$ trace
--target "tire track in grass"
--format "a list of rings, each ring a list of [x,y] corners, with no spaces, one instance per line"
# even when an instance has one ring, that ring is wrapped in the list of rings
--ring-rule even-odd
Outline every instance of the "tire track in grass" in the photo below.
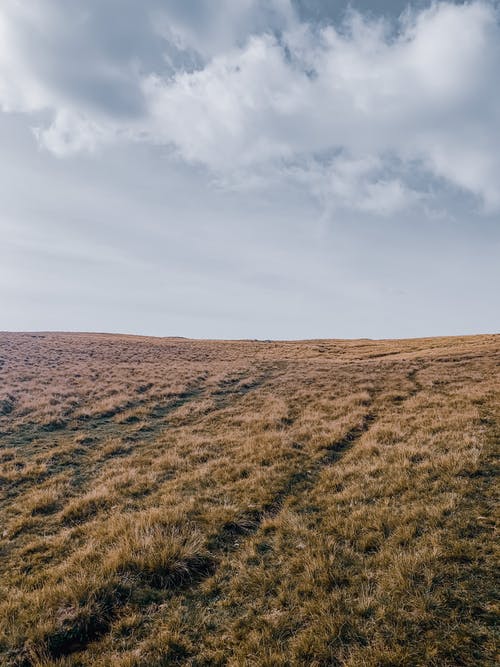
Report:
[[[243,546],[243,540],[252,536],[259,530],[263,522],[279,515],[289,498],[296,497],[306,492],[313,487],[323,469],[338,462],[345,454],[366,433],[376,420],[376,415],[368,411],[362,418],[361,422],[347,431],[343,436],[326,447],[323,456],[303,470],[295,471],[275,494],[272,500],[261,509],[251,513],[245,513],[240,519],[224,524],[221,530],[209,543],[209,549],[224,553],[230,552]]]
[[[239,520],[229,522],[223,525],[221,531],[209,542],[209,549],[220,555],[234,551],[243,547],[245,542],[258,532],[264,521],[277,517],[284,507],[289,499],[298,498],[314,487],[321,473],[325,468],[339,463],[348,451],[352,449],[356,444],[377,422],[378,414],[372,409],[380,391],[376,390],[370,396],[366,412],[362,417],[359,423],[352,427],[342,436],[326,447],[322,456],[306,468],[295,472],[286,480],[281,489],[276,492],[272,500],[259,511],[244,514]],[[402,402],[409,400],[419,393],[423,389],[417,377],[417,373],[422,369],[418,366],[407,373],[407,377],[412,383],[412,387],[407,391]]]
[[[308,493],[316,484],[322,472],[329,467],[340,463],[343,458],[370,430],[378,422],[379,414],[373,407],[380,392],[376,390],[371,393],[366,412],[358,424],[352,427],[342,436],[326,447],[322,456],[305,470],[295,472],[273,498],[253,520],[249,518],[240,522],[232,522],[224,526],[213,547],[226,556],[245,548],[245,544],[258,533],[265,521],[278,517],[290,500],[301,502],[306,498]],[[396,404],[400,406],[418,394],[423,388],[418,379],[417,374],[423,368],[419,365],[408,372],[405,377],[413,384]],[[198,605],[200,596],[199,584],[184,594],[184,604],[186,608]],[[221,596],[220,588],[216,586],[213,592],[208,593],[204,592],[204,603],[209,604]],[[229,565],[229,571],[225,585],[229,586],[236,574]],[[219,562],[213,572],[203,580],[216,576]]]
[[[321,473],[325,468],[337,464],[343,457],[369,430],[376,423],[377,415],[369,408],[357,424],[349,429],[345,434],[324,448],[323,454],[305,469],[296,471],[287,479],[271,500],[259,511],[243,514],[239,519],[225,523],[220,530],[209,542],[208,549],[213,555],[213,567],[190,582],[184,582],[183,586],[172,591],[165,600],[164,605],[181,597],[183,606],[187,608],[195,606],[200,603],[200,589],[203,584],[217,575],[224,558],[243,549],[250,539],[258,533],[265,521],[278,517],[289,500],[300,498],[314,487]],[[212,598],[220,594],[216,587],[214,594],[203,593],[204,604],[209,604]],[[373,397],[367,407],[372,408],[374,401]],[[184,658],[195,657],[185,654]],[[229,580],[233,577],[231,573]]]
[[[168,577],[160,584],[150,577],[144,577],[138,572],[131,578],[125,573],[124,579],[109,585],[103,585],[102,590],[95,590],[92,594],[91,602],[95,609],[95,618],[88,609],[81,617],[73,607],[67,617],[63,615],[61,629],[45,637],[42,649],[53,659],[57,660],[78,652],[85,651],[88,645],[98,640],[109,632],[110,627],[120,610],[134,594],[144,588],[157,589],[159,594],[163,591],[181,592],[195,583],[212,575],[219,555],[207,552],[207,556],[186,563],[180,575]],[[216,409],[221,410],[231,406],[233,402],[260,387],[275,376],[275,367],[255,377],[245,374],[233,379],[230,383],[222,382],[216,394],[222,398],[223,404],[219,403]],[[170,425],[158,420],[153,432],[148,432],[141,440],[151,441]],[[97,469],[95,465],[80,475],[78,470],[85,461],[80,461],[76,466],[76,471],[80,483],[95,475]],[[90,432],[97,437],[103,429],[107,430],[111,425],[108,420]],[[31,665],[29,655],[23,650],[20,660],[12,664]],[[183,396],[175,405],[170,404],[165,415],[186,402]],[[196,397],[206,394],[207,390],[198,390]],[[208,387],[208,396],[212,393]],[[129,431],[127,423],[124,428]]]
[[[326,447],[323,456],[304,471],[295,471],[275,494],[272,500],[260,510],[242,515],[239,519],[225,523],[207,544],[208,557],[189,566],[180,578],[174,577],[162,587],[158,586],[159,591],[164,593],[166,602],[170,599],[183,595],[187,601],[195,600],[201,583],[215,575],[222,558],[227,554],[243,547],[245,542],[258,531],[264,521],[279,514],[288,498],[301,494],[313,485],[323,468],[336,462],[369,428],[376,418],[369,412],[363,416],[360,423],[346,432],[342,437]],[[115,597],[111,595],[109,589],[105,587],[101,596],[97,590],[94,595],[99,613],[99,622],[92,622],[88,619],[74,627],[69,625],[46,639],[45,648],[52,659],[59,659],[77,652],[83,651],[93,642],[97,641],[108,633],[114,620],[135,590],[145,585],[155,589],[153,582],[143,582],[139,575],[131,581],[124,583],[124,589]],[[30,665],[30,661],[18,664]]]
[[[298,499],[315,485],[321,473],[325,468],[337,464],[343,457],[370,429],[377,422],[377,413],[372,409],[378,394],[378,390],[371,394],[366,413],[361,418],[359,423],[349,429],[344,435],[325,447],[323,455],[309,465],[306,469],[294,471],[287,479],[271,500],[259,510],[242,514],[240,518],[224,523],[221,528],[207,543],[208,557],[192,564],[184,573],[181,578],[174,577],[166,584],[157,587],[165,596],[164,603],[183,595],[185,605],[196,603],[201,584],[215,575],[224,556],[243,548],[249,539],[258,532],[265,521],[277,517],[291,498]],[[130,598],[133,588],[139,588],[144,585],[140,576],[128,583],[131,593],[104,600],[105,612],[98,624],[87,623],[84,627],[79,627],[76,638],[74,628],[68,628],[68,641],[65,641],[64,633],[56,636],[56,642],[47,637],[46,647],[52,659],[59,659],[78,651],[84,651],[89,645],[109,633],[113,622],[122,607]],[[416,376],[421,367],[417,367],[407,373],[407,377],[413,385],[404,398],[403,402],[415,396],[422,388]],[[244,395],[255,387],[263,385],[265,381],[253,385],[246,391],[232,392],[238,395]],[[150,588],[155,588],[154,583],[148,582]],[[232,383],[230,387],[239,385]]]
[[[125,408],[102,415],[78,420],[55,430],[47,429],[44,425],[26,424],[11,432],[7,431],[0,433],[3,445],[19,449],[24,461],[41,454],[47,448],[53,449],[79,434],[87,439],[94,450],[108,438],[122,438],[126,453],[135,441],[143,445],[156,441],[169,428],[180,428],[201,422],[208,416],[231,406],[234,401],[261,387],[274,378],[273,369],[268,369],[254,379],[247,372],[230,381],[222,380],[216,388],[195,386],[181,393],[164,403],[154,398],[141,401],[126,406],[126,409],[152,406],[150,412],[145,416],[147,427],[143,430],[137,430],[135,420],[117,422],[112,419],[123,412]],[[90,466],[87,461],[87,444],[79,444],[69,459],[57,457],[49,459],[47,469],[38,475],[37,482],[41,483],[51,477],[69,469],[73,471],[73,485],[80,490],[90,480],[95,479],[95,475],[108,459],[99,460]],[[188,403],[216,395],[218,399],[216,405],[208,412],[171,424],[167,420],[168,416]],[[33,483],[33,479],[27,476],[5,484],[6,499],[10,501],[22,493],[26,487]],[[244,383],[246,378],[251,381]]]

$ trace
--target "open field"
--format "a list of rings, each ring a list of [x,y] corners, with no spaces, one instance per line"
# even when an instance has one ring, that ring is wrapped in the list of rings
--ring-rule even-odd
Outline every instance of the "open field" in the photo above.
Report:
[[[219,342],[82,334],[5,334],[0,334],[0,665],[145,667],[165,665],[334,666],[353,667],[497,665],[499,656],[493,628],[498,609],[494,595],[498,549],[494,540],[496,458],[500,439],[500,335],[394,341]]]

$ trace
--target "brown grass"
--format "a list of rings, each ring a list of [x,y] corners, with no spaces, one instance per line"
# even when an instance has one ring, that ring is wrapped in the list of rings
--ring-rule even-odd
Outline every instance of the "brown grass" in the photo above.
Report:
[[[493,628],[498,609],[494,593],[498,549],[494,538],[496,457],[500,433],[500,336],[485,336],[394,341],[215,342],[102,335],[50,334],[0,334],[0,664],[13,667],[97,665],[127,667],[238,665],[344,667],[497,665],[499,656]]]

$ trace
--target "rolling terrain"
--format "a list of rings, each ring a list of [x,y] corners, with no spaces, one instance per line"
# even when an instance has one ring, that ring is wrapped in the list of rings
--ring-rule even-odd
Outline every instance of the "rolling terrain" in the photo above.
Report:
[[[98,334],[0,333],[0,664],[8,666],[66,666],[153,667],[162,665],[283,667],[304,665],[344,667],[497,665],[499,656],[493,627],[499,608],[494,596],[498,549],[494,536],[497,501],[495,486],[500,434],[500,335],[375,341],[205,341]]]

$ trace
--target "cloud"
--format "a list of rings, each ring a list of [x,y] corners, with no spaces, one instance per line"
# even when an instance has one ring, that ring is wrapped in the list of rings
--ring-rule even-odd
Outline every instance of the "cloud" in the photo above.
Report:
[[[68,109],[63,108],[57,111],[51,124],[47,127],[34,127],[33,132],[40,145],[44,147],[57,156],[63,157],[82,152],[93,153],[103,144],[110,135],[103,126],[96,123],[89,117]]]
[[[204,166],[221,185],[246,181],[260,187],[280,179],[296,179],[334,207],[344,207],[372,214],[391,215],[428,197],[419,174],[477,197],[488,210],[500,208],[500,137],[498,133],[500,94],[496,83],[500,60],[499,14],[492,3],[478,0],[460,5],[441,1],[422,11],[408,11],[393,23],[351,12],[341,26],[300,22],[289,0],[221,2],[216,11],[208,0],[165,2],[125,3],[127,12],[116,1],[67,4],[61,0],[35,0],[27,6],[15,0],[5,0],[0,9],[0,107],[5,111],[49,114],[49,125],[37,125],[36,136],[41,146],[60,156],[98,149],[103,143],[130,141],[169,146],[179,159]]]
[[[182,0],[159,4],[154,16],[157,32],[163,36],[168,43],[173,44],[181,52],[192,51],[202,59],[207,60],[227,51],[238,45],[243,45],[250,35],[266,33],[280,33],[296,23],[297,19],[292,3],[288,0],[222,0],[218,0],[216,9],[212,0]]]
[[[307,170],[302,170],[302,174],[307,178],[312,189],[323,202],[327,210],[342,208],[377,215],[392,216],[416,204],[422,195],[406,185],[399,175],[390,171],[390,160],[377,159],[370,156],[355,159],[340,155],[325,165],[310,165]]]

